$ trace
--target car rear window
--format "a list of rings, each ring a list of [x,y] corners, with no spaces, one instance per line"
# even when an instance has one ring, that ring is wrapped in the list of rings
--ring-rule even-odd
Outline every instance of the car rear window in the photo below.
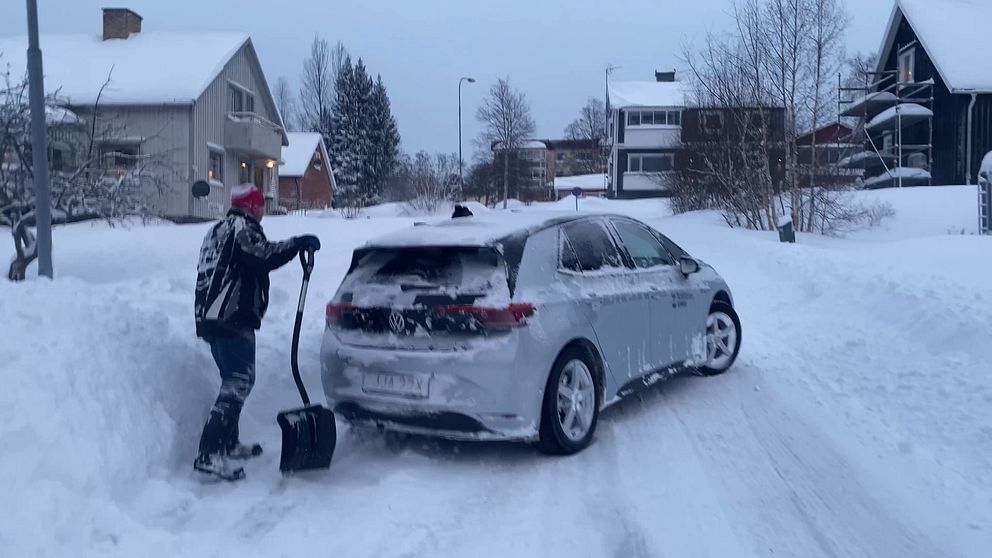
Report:
[[[398,287],[401,291],[430,291],[445,290],[486,292],[492,289],[493,279],[502,273],[504,277],[501,283],[505,284],[505,273],[498,253],[490,247],[420,247],[416,248],[382,248],[372,249],[360,255],[349,277],[353,287],[363,284]]]

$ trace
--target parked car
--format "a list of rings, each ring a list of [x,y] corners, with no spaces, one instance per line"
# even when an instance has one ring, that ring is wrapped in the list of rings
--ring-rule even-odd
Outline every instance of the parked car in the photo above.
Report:
[[[326,396],[340,416],[353,423],[447,438],[534,441],[544,451],[557,454],[577,453],[592,441],[600,409],[682,370],[711,376],[729,370],[739,351],[742,333],[729,288],[713,268],[697,260],[659,232],[632,218],[614,215],[512,214],[459,218],[437,224],[419,226],[379,239],[355,251],[346,277],[326,309],[326,329],[322,350],[322,377]]]

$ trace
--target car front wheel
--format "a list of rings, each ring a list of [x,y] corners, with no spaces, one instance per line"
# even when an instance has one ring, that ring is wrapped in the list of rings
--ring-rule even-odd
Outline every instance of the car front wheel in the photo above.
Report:
[[[601,397],[598,387],[598,368],[594,357],[586,350],[576,347],[569,347],[559,355],[549,377],[545,391],[538,448],[545,453],[560,455],[574,454],[590,445],[597,424]]]
[[[698,369],[701,374],[707,376],[712,376],[724,373],[732,366],[738,355],[741,343],[741,325],[738,315],[732,306],[722,301],[714,301],[710,309],[706,323],[706,364]]]

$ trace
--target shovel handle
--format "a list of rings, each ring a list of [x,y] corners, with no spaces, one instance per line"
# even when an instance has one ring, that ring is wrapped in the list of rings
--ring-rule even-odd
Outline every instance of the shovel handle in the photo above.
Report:
[[[310,400],[307,393],[300,374],[298,361],[299,343],[305,302],[310,278],[314,264],[314,249],[300,250],[300,259],[303,270],[303,278],[292,340],[291,357],[291,364],[293,376],[304,406],[310,406]]]

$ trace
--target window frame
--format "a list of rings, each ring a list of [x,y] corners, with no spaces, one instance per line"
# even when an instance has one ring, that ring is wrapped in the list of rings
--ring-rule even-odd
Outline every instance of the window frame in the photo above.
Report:
[[[630,109],[625,111],[625,123],[627,128],[674,128],[681,127],[681,109]],[[663,115],[664,122],[658,122],[658,115]],[[649,115],[650,123],[645,123],[645,115]],[[632,116],[637,115],[637,122],[635,125]]]
[[[915,78],[915,46],[911,46],[898,54],[897,70],[899,83],[904,84],[909,84],[916,83]]]
[[[608,276],[629,273],[631,269],[631,264],[623,247],[619,244],[615,232],[605,218],[584,218],[570,221],[557,225],[558,239],[557,262],[558,272],[575,276]],[[581,261],[566,231],[567,227],[580,225],[582,224],[593,224],[599,226],[606,235],[618,256],[620,267],[612,267],[604,266],[594,270],[581,270]],[[567,247],[573,254],[580,269],[576,270],[563,266],[564,247]]]
[[[675,154],[670,152],[665,152],[661,153],[630,153],[627,157],[627,169],[624,173],[639,174],[660,174],[675,171]],[[644,158],[656,158],[669,161],[669,168],[655,171],[651,170],[644,171]],[[639,160],[638,170],[632,170],[632,162],[635,158]]]
[[[225,155],[223,152],[213,149],[208,149],[208,161],[207,176],[208,182],[214,183],[220,185],[224,185],[225,163]],[[215,176],[211,173],[215,172],[213,166],[214,164],[215,158],[219,158],[219,176]]]
[[[128,171],[136,167],[142,155],[142,142],[138,141],[111,141],[100,142],[99,148],[101,169],[118,171],[119,175],[124,173],[120,171]],[[131,157],[130,162],[122,165],[116,164],[121,160],[120,155]],[[113,154],[114,165],[107,165],[107,158]],[[133,149],[134,151],[133,156],[128,152]]]

